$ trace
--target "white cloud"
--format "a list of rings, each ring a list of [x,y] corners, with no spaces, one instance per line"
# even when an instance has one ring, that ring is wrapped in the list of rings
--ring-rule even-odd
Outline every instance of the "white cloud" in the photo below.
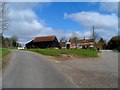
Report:
[[[71,19],[79,24],[84,26],[86,30],[86,32],[85,30],[86,34],[90,32],[89,31],[93,30],[92,29],[93,24],[95,27],[95,31],[100,33],[101,37],[102,36],[107,40],[112,37],[112,36],[117,34],[118,23],[118,19],[117,15],[113,14],[101,14],[97,12],[78,12],[80,13],[75,13],[69,14],[65,13],[64,16],[66,19]],[[106,36],[104,35],[107,34]],[[109,35],[108,33],[109,31]]]
[[[105,33],[107,37],[113,37],[110,35],[114,35],[115,34],[114,31],[116,32],[117,24],[117,16],[115,14],[107,15],[102,14],[95,12],[83,12],[68,14],[66,13],[64,17],[67,19],[68,18],[73,20],[79,24],[84,26],[85,28],[86,26],[86,30],[85,30],[82,32],[81,32],[78,30],[73,30],[69,32],[65,32],[62,30],[56,30],[51,27],[45,25],[43,21],[44,20],[39,19],[38,17],[32,9],[35,5],[33,4],[30,5],[28,4],[27,3],[28,7],[24,6],[27,4],[22,4],[20,3],[18,7],[16,2],[16,5],[10,4],[12,5],[9,11],[10,25],[10,29],[3,34],[6,36],[8,36],[17,35],[19,39],[19,42],[25,43],[33,39],[38,36],[49,35],[55,35],[59,38],[63,36],[66,36],[67,38],[71,37],[73,31],[78,33],[80,37],[80,38],[87,37],[89,38],[91,34],[91,28],[94,24],[96,29],[96,30],[103,34],[105,38]],[[112,33],[106,34],[109,32],[110,29]]]
[[[33,10],[34,6],[35,8],[35,5],[39,5],[36,3],[10,3],[8,4],[9,8],[9,15],[8,13],[9,21],[9,26],[10,26],[9,30],[4,33],[4,36],[8,36],[17,35],[19,39],[19,42],[24,43],[24,44],[29,41],[33,39],[38,36],[51,35],[55,35],[59,37],[63,36],[64,34],[65,33],[61,30],[55,30],[51,27],[46,26],[44,20],[39,19],[39,18]],[[43,2],[42,4],[44,4]]]
[[[112,29],[116,28],[118,24],[117,19],[118,19],[116,15],[114,14],[109,15],[105,14],[101,14],[96,12],[81,12],[77,13],[67,14],[65,12],[65,18],[68,18],[73,20],[79,24],[82,25],[86,27],[92,27],[93,25],[98,29],[104,28],[105,29]]]
[[[29,9],[27,8],[18,8],[17,6],[17,9],[15,4],[15,7],[10,8],[9,11],[9,16],[8,14],[10,22],[9,21],[10,26],[9,24],[10,27],[9,30],[4,33],[5,36],[8,36],[17,35],[19,39],[19,42],[25,43],[33,39],[37,36],[46,35],[56,35],[60,37],[61,34],[63,34],[61,30],[54,30],[53,28],[46,26],[45,25],[42,19],[41,21],[30,7]],[[20,4],[18,5],[23,5],[24,7],[24,4]]]
[[[103,2],[105,3],[101,2],[100,5],[101,12],[102,11],[113,13],[116,13],[117,15],[118,11],[118,2]]]
[[[19,10],[32,9],[30,10],[35,9],[42,10],[44,8],[49,6],[50,4],[51,6],[51,2],[28,2],[22,1],[24,2],[8,2],[8,7],[11,9],[13,9],[17,11],[18,10]]]
[[[18,10],[10,9],[10,11],[9,15],[10,21],[14,22],[12,21],[18,22],[16,21],[20,22],[18,21],[24,21],[22,20],[26,21],[31,22],[31,20],[33,20],[37,18],[35,14],[32,10],[28,9],[22,10]]]

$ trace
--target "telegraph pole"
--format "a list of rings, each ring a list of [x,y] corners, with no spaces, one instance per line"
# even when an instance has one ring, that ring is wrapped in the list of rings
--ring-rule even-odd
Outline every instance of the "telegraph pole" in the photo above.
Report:
[[[93,48],[95,44],[95,32],[94,31],[95,27],[93,25]]]
[[[93,40],[95,41],[94,29],[94,25],[93,28]]]

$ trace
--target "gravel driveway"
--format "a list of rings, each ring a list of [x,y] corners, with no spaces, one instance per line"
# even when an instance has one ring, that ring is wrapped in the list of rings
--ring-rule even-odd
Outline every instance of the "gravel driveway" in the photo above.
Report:
[[[62,72],[64,72],[68,77],[72,79],[75,84],[80,88],[117,88],[118,86],[118,53],[111,51],[102,51],[99,58],[86,58],[88,59],[82,58],[76,58],[72,60],[63,61],[62,63],[58,64],[56,64]]]

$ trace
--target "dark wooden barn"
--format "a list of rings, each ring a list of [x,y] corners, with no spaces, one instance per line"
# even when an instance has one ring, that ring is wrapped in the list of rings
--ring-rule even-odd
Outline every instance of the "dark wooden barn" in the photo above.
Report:
[[[37,37],[33,40],[30,42],[26,44],[27,49],[34,48],[61,48],[60,44],[57,39],[56,36],[44,36],[42,37]]]

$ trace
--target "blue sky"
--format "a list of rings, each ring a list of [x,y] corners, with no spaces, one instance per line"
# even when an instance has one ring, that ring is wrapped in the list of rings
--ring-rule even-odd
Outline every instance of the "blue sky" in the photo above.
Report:
[[[82,30],[82,26],[73,22],[72,20],[66,19],[65,20],[64,15],[65,11],[67,13],[72,13],[84,11],[99,11],[100,13],[99,7],[100,9],[99,4],[100,3],[93,4],[95,3],[86,2],[80,3],[82,2],[65,2],[57,3],[59,2],[55,2],[51,3],[47,8],[45,8],[42,10],[35,9],[35,12],[37,15],[38,16],[46,22],[48,26],[53,27],[56,29],[62,29],[66,31],[73,30]]]
[[[109,3],[111,2],[54,2],[44,3],[38,2],[34,3],[34,2],[29,3],[25,2],[21,3],[17,2],[18,3],[9,3],[8,5],[9,9],[9,13],[8,15],[10,19],[10,29],[3,34],[6,36],[8,36],[17,35],[19,39],[19,42],[24,43],[24,44],[29,41],[33,39],[38,36],[55,35],[59,38],[57,39],[59,39],[64,36],[68,38],[72,37],[72,34],[75,33],[81,39],[85,37],[88,38],[90,38],[92,32],[92,28],[93,24],[95,26],[95,30],[99,35],[99,37],[102,37],[107,41],[113,36],[117,35],[118,30],[117,25],[118,27],[117,17],[118,19],[117,12],[117,3],[113,2]]]

